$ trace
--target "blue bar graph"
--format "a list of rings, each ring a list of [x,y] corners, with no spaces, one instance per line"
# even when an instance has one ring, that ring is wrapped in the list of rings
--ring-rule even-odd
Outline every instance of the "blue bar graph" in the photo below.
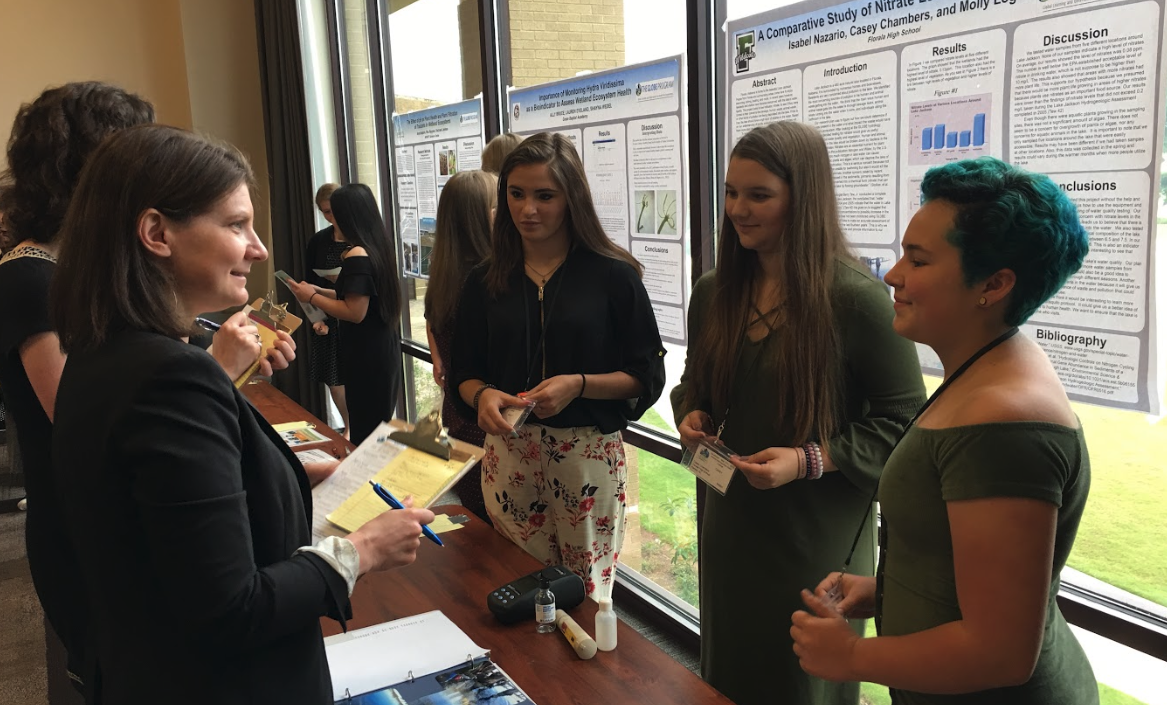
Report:
[[[974,117],[973,121],[972,138],[972,145],[979,147],[984,145],[985,141],[985,121],[986,117],[985,113],[977,113]]]
[[[946,138],[945,147],[950,149],[957,147],[958,138],[958,134],[955,132],[950,132],[946,134]]]
[[[921,140],[921,148],[924,150],[928,150],[932,149],[933,137],[933,128],[927,127],[922,129]]]
[[[971,142],[971,131],[966,130],[959,133],[959,147],[969,147]]]
[[[936,124],[933,130],[933,144],[936,149],[940,149],[944,147],[945,141],[945,124]]]

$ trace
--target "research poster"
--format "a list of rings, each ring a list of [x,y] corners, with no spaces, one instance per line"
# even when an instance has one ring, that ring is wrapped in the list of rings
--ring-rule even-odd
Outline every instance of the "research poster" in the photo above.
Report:
[[[520,89],[512,89],[508,96],[510,131],[525,136],[543,132],[561,133],[573,143],[581,157],[600,222],[609,238],[630,252],[644,267],[644,283],[655,311],[662,339],[684,345],[686,341],[685,314],[689,285],[685,220],[687,216],[684,117],[684,92],[681,57],[666,59]]]
[[[397,218],[402,250],[399,256],[404,276],[428,279],[434,240],[438,199],[446,182],[457,172],[480,168],[483,141],[480,98],[393,116]]]
[[[1091,239],[1090,252],[1081,270],[1022,329],[1047,352],[1073,400],[1160,414],[1160,356],[1155,299],[1156,231],[1165,107],[1164,0],[857,0],[843,3],[812,0],[727,23],[726,155],[741,135],[756,126],[786,119],[812,123],[822,132],[831,154],[843,226],[856,252],[882,278],[902,253],[901,235],[920,204],[919,186],[929,167],[986,154],[1050,176],[1075,203]],[[929,348],[918,346],[924,370],[939,373],[939,361]]]

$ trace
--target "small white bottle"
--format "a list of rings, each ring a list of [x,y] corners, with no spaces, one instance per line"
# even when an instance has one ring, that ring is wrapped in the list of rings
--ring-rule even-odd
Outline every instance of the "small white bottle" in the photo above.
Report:
[[[556,614],[555,595],[550,589],[549,579],[543,575],[539,575],[539,587],[535,597],[535,615],[538,633],[553,633],[556,629]]]
[[[599,650],[604,651],[610,651],[615,649],[617,645],[617,618],[613,610],[612,599],[602,597],[599,601],[599,610],[596,615],[595,626],[595,641]]]

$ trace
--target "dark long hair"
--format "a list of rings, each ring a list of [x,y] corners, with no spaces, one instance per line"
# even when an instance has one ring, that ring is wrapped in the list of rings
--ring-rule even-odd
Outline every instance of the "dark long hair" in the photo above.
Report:
[[[567,206],[564,224],[573,247],[578,247],[610,258],[628,262],[642,277],[644,268],[630,253],[613,243],[604,231],[597,216],[583,166],[574,147],[568,139],[561,134],[541,133],[527,138],[509,154],[503,164],[498,186],[498,203],[492,236],[492,252],[486,276],[487,291],[496,296],[506,291],[508,279],[523,263],[521,236],[507,206],[507,184],[509,175],[516,167],[534,164],[546,164],[558,188],[564,192]]]
[[[91,154],[105,137],[118,130],[155,121],[153,105],[141,98],[114,86],[98,82],[68,83],[45,91],[33,103],[22,105],[17,114],[7,146],[8,169],[4,179],[13,185],[5,217],[15,240],[29,239],[41,243],[51,243],[60,229],[82,169]]]
[[[147,209],[156,209],[173,222],[184,223],[213,209],[218,202],[244,183],[254,190],[254,177],[246,158],[233,147],[178,128],[148,124],[118,132],[96,149],[83,169],[60,233],[60,253],[50,295],[50,312],[64,350],[71,353],[99,346],[113,329],[128,328],[153,331],[175,337],[189,333],[191,321],[180,318],[172,275],[166,262],[150,254],[138,241],[138,220]]]
[[[777,428],[788,434],[796,446],[811,440],[824,444],[834,433],[841,362],[831,294],[837,260],[850,255],[839,220],[828,150],[818,130],[801,123],[784,121],[751,130],[735,145],[730,158],[753,160],[790,185],[790,219],[780,240],[782,273],[777,281],[782,324],[786,330],[767,346],[771,352],[767,364],[780,371],[780,387],[774,391],[778,401]],[[751,298],[759,272],[758,255],[742,246],[732,220],[726,215],[722,222],[712,304],[701,338],[689,347],[695,366],[686,399],[686,408],[695,408],[701,399],[710,399],[718,410],[727,407],[737,360],[751,310]]]
[[[377,286],[379,311],[384,322],[392,326],[396,324],[400,312],[401,298],[395,249],[391,244],[381,213],[371,190],[367,185],[358,183],[341,186],[331,195],[330,202],[336,223],[344,238],[350,245],[363,247],[369,256]]]
[[[496,176],[484,171],[467,171],[456,174],[445,184],[438,204],[434,248],[431,260],[430,277],[425,296],[425,315],[434,330],[444,330],[451,322],[464,281],[472,268],[486,259],[490,251],[491,209],[495,204]]]

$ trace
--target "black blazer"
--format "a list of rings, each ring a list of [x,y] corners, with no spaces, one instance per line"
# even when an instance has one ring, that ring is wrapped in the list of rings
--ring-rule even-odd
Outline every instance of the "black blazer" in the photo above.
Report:
[[[86,701],[103,705],[147,703],[284,703],[323,705],[333,699],[319,622],[322,614],[343,620],[350,611],[345,580],[317,556],[292,553],[310,543],[311,494],[301,464],[205,351],[156,333],[118,332],[95,350],[69,355],[59,387],[53,436],[53,465],[57,492],[64,505],[68,533],[77,550],[92,614],[86,680],[93,688]]]

